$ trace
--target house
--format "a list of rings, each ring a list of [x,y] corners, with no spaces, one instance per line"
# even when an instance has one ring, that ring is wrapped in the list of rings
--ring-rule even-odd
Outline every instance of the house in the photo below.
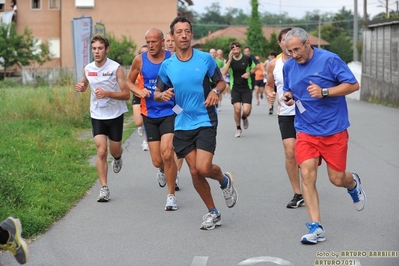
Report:
[[[212,33],[209,33],[208,36],[203,37],[192,42],[192,47],[199,48],[209,40],[213,38],[222,37],[231,37],[235,38],[239,41],[245,41],[247,38],[246,34],[248,26],[231,26],[226,28],[218,30]],[[280,31],[287,27],[262,27],[263,33],[266,39],[270,39],[271,34],[274,32],[278,35]],[[329,43],[312,35],[309,34],[309,39],[312,46],[328,46]]]
[[[16,14],[17,12],[16,20],[17,32],[23,33],[25,26],[32,30],[33,36],[41,42],[48,42],[53,59],[42,67],[74,67],[72,22],[75,18],[86,17],[91,17],[93,26],[97,23],[102,23],[105,27],[107,33],[112,33],[118,39],[123,35],[133,40],[139,48],[145,42],[144,37],[145,32],[150,28],[155,27],[160,29],[165,33],[169,31],[170,22],[177,16],[178,0],[152,0],[149,2],[145,0],[121,0],[115,1],[101,0],[13,0],[17,3]],[[3,13],[13,11],[11,4],[12,0],[0,0],[0,7],[3,7]]]
[[[363,39],[361,77],[360,100],[386,104],[399,107],[399,62],[399,18],[388,19],[371,21],[363,28]]]

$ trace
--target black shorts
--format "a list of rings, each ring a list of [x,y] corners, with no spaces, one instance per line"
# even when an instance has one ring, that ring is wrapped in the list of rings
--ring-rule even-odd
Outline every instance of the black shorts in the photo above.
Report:
[[[295,115],[283,116],[278,115],[278,122],[282,139],[283,140],[289,138],[296,138],[296,131],[294,125],[294,121]]]
[[[160,118],[149,118],[146,116],[142,115],[148,142],[156,141],[160,141],[162,135],[170,133],[174,133],[174,125],[175,115],[168,116]]]
[[[122,140],[123,128],[124,120],[124,116],[122,113],[122,115],[114,119],[102,120],[91,118],[92,128],[93,138],[97,135],[104,135],[108,136],[109,139],[116,142],[120,142]]]
[[[231,103],[233,104],[238,102],[241,103],[246,103],[251,104],[252,102],[253,91],[249,89],[239,89],[235,88],[231,90]]]
[[[264,87],[265,85],[264,81],[263,83],[263,78],[262,80],[255,80],[255,84],[253,85],[260,87]]]
[[[178,158],[183,158],[189,153],[196,148],[202,150],[207,151],[213,154],[216,148],[216,139],[217,131],[216,127],[201,127],[194,130],[179,130],[175,131],[173,141],[174,149],[176,154]]]
[[[141,103],[141,98],[134,95],[133,96],[132,101],[132,105],[139,104]]]

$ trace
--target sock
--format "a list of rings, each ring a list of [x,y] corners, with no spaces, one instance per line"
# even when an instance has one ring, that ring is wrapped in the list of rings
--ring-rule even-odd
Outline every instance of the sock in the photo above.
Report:
[[[241,130],[241,127],[239,126],[237,126],[237,130]]]
[[[117,158],[114,157],[114,161],[115,159],[116,161],[121,159],[121,156],[120,156]]]
[[[214,212],[214,213],[219,214],[219,212],[216,207],[213,207],[215,208],[209,209],[209,213]]]
[[[245,120],[247,117],[243,115],[242,118],[242,120]]]
[[[167,197],[174,196],[176,195],[173,194],[168,194]]]
[[[4,229],[0,228],[0,244],[4,245],[5,244],[6,244],[10,236],[8,231],[6,230],[2,230]]]
[[[223,189],[227,187],[228,183],[228,179],[225,175],[223,182],[220,183],[220,187]]]

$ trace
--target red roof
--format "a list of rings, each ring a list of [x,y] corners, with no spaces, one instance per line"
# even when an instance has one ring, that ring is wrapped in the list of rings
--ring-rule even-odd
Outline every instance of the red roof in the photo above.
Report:
[[[200,46],[210,39],[220,37],[230,37],[235,38],[239,41],[245,41],[247,38],[246,33],[248,26],[231,26],[224,29],[221,29],[209,34],[206,36],[192,42],[192,46],[196,47]],[[277,36],[280,31],[287,27],[262,27],[265,38],[269,40],[272,33],[275,32]],[[312,46],[317,46],[319,41],[321,46],[326,46],[331,45],[327,41],[318,38],[310,34],[309,35],[309,39]]]

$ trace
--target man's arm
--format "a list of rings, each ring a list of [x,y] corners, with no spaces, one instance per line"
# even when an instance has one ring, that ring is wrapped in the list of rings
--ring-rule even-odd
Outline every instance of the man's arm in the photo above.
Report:
[[[100,99],[103,98],[107,97],[112,98],[118,100],[129,100],[130,98],[130,93],[126,84],[126,81],[124,72],[121,66],[119,66],[116,73],[116,80],[121,90],[120,92],[112,91],[107,91],[101,88],[96,88],[95,91],[96,96]]]
[[[85,74],[85,69],[83,69],[82,80],[82,81],[76,84],[75,90],[79,92],[82,92],[86,91],[87,88],[89,83]]]
[[[150,96],[150,92],[148,90],[144,89],[143,90],[138,87],[136,82],[137,78],[140,73],[142,65],[142,54],[136,56],[132,62],[130,70],[127,79],[127,85],[129,90],[136,96],[141,98],[145,98]]]
[[[273,72],[275,67],[276,59],[274,59],[268,63],[266,67],[266,79],[265,90],[269,104],[273,104],[275,100],[276,96],[276,94],[274,91],[275,82]]]

